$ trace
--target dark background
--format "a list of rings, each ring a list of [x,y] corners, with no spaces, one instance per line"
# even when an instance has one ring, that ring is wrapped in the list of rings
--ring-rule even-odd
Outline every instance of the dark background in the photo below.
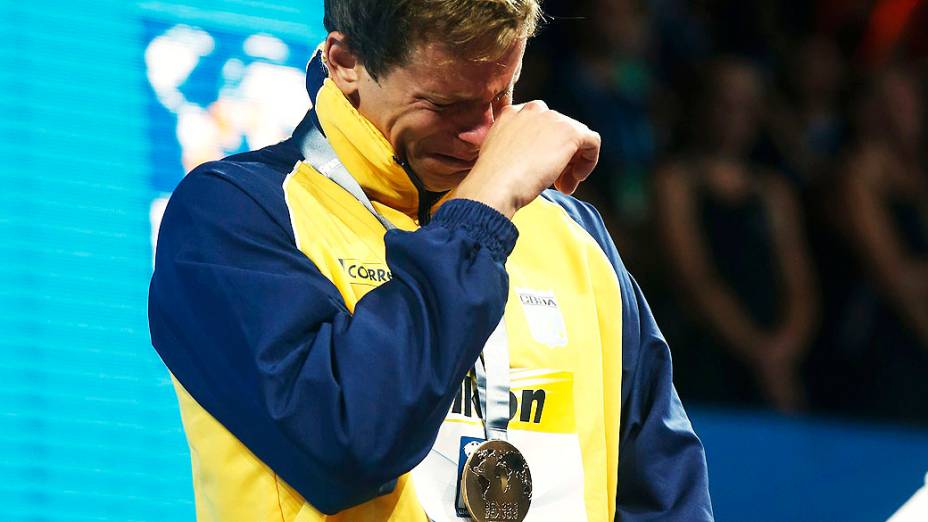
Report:
[[[928,185],[924,124],[928,6],[918,1],[774,1],[590,0],[571,2],[549,0],[545,5],[550,20],[529,50],[517,98],[540,98],[602,133],[604,146],[600,166],[578,195],[598,205],[627,265],[644,289],[674,352],[677,384],[684,401],[772,409],[789,414],[816,413],[925,426],[928,417]]]

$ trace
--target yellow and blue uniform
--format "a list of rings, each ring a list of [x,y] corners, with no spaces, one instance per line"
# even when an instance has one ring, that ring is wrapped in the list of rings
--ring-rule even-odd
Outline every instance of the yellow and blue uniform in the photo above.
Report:
[[[534,495],[529,520],[712,520],[704,453],[673,388],[669,352],[639,289],[625,269],[594,208],[550,190],[519,211],[511,221],[485,205],[425,191],[414,174],[397,162],[389,143],[331,83],[318,56],[308,66],[307,85],[314,106],[290,139],[270,147],[199,166],[181,182],[171,199],[162,222],[150,295],[151,341],[174,376],[192,459],[197,514],[199,520],[372,520],[454,520],[457,461],[462,438],[479,436],[483,430],[466,375],[502,317],[510,351],[510,439],[525,455],[533,473]],[[299,146],[312,125],[321,132],[380,213],[398,228],[389,232],[357,199],[307,164]]]

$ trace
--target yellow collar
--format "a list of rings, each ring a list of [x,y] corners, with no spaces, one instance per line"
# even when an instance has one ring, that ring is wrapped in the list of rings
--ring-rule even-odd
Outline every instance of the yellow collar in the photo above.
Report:
[[[346,168],[359,183],[371,200],[384,204],[413,218],[417,216],[419,201],[419,192],[404,168],[396,161],[393,147],[376,127],[357,111],[331,79],[326,79],[317,94],[315,108],[318,119],[327,139]]]

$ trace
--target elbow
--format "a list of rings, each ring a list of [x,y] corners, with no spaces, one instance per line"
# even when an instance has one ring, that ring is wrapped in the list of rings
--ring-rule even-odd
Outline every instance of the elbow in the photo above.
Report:
[[[349,413],[333,406],[341,401],[320,401],[318,396],[316,401],[300,401],[302,408],[291,407],[294,403],[290,401],[265,404],[267,417],[291,446],[295,461],[302,462],[297,473],[303,478],[291,483],[316,509],[327,515],[332,515],[393,491],[399,473],[392,474],[397,469],[390,465],[390,456],[378,450],[382,437],[372,430],[357,429],[358,423],[348,422]],[[282,471],[294,464],[293,459],[288,462],[279,462],[277,467]],[[306,403],[317,406],[307,413]],[[285,480],[291,482],[290,477],[281,473]],[[321,408],[323,402],[328,402],[329,407]]]
[[[327,491],[305,497],[316,509],[326,515],[334,515],[367,502],[378,497],[392,493],[395,489],[397,483],[396,479],[381,483],[374,484],[363,481],[365,477],[354,476],[346,469],[339,472],[339,481],[340,487],[331,489]]]
[[[337,468],[333,471],[346,481],[374,488],[395,480],[415,467],[428,453],[437,434],[437,427],[433,430],[423,427],[434,425],[434,421],[401,409],[395,413],[399,418],[420,419],[413,423],[392,424],[388,423],[367,423],[360,429],[351,429],[343,447],[338,448],[339,454]]]
[[[403,472],[395,468],[396,462],[373,453],[366,449],[367,444],[355,444],[339,449],[340,457],[331,468],[331,473],[345,483],[357,485],[364,489],[377,489],[382,485],[396,479]]]
[[[356,424],[343,422],[330,425],[326,433],[320,433],[322,440],[328,439],[329,443],[313,447],[322,477],[326,477],[334,484],[343,485],[344,497],[331,502],[331,507],[341,510],[391,492],[398,478],[415,467],[428,451],[429,443],[422,453],[415,450],[422,447],[418,434],[375,423]]]
[[[345,447],[337,448],[333,447],[328,449],[325,463],[318,468],[316,482],[319,485],[304,493],[304,497],[318,510],[327,515],[333,515],[394,491],[397,482],[396,477],[390,478],[385,476],[379,463],[357,453],[353,448]]]

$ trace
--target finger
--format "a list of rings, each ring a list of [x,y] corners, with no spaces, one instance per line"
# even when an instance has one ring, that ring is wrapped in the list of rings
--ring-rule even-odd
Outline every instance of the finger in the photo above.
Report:
[[[577,177],[575,173],[575,170],[572,165],[568,164],[567,168],[562,172],[560,176],[556,179],[554,184],[556,189],[565,194],[570,195],[574,193],[582,180]]]
[[[560,187],[555,186],[561,192],[567,195],[571,195],[575,192],[579,185],[579,182],[572,176],[565,176],[562,183]]]
[[[555,187],[560,191],[569,195],[573,193],[580,184],[589,177],[598,162],[601,144],[601,138],[599,134],[591,130],[585,125],[572,119],[567,118],[571,130],[576,134],[577,148],[567,165],[555,181]]]
[[[579,182],[585,180],[592,172],[598,162],[601,146],[601,138],[599,134],[586,128],[580,135],[580,144],[575,154],[570,163],[573,167],[573,173]]]
[[[540,100],[535,100],[512,107],[519,107],[518,112],[543,112],[548,110],[548,106],[544,101]]]

